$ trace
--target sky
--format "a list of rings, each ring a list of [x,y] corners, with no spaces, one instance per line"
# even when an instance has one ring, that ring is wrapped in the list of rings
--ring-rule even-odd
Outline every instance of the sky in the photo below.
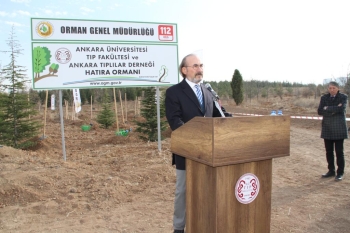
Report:
[[[0,0],[0,51],[8,50],[7,41],[12,27],[23,50],[21,55],[18,59],[18,63],[28,68],[28,77],[31,77],[31,35],[30,18],[37,18],[82,19],[124,21],[172,23],[177,23],[179,63],[186,54],[197,53],[204,64],[204,81],[231,81],[235,69],[239,70],[244,80],[252,80],[322,84],[324,79],[346,77],[350,70],[350,17],[348,0],[243,0],[176,0],[52,0],[48,1],[36,0]],[[10,62],[9,54],[0,53],[0,63],[3,67]]]

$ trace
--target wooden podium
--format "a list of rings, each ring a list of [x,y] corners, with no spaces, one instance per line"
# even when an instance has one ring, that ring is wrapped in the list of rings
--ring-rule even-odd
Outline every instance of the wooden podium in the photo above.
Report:
[[[290,116],[260,116],[255,117],[210,118],[202,117],[196,117],[173,132],[171,138],[171,151],[186,158],[186,233],[270,233],[271,209],[272,163],[272,158],[289,156],[290,150]]]

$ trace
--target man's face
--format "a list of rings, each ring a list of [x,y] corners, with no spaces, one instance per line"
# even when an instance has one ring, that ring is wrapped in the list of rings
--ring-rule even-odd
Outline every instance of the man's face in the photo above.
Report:
[[[331,96],[332,96],[336,95],[339,89],[338,87],[331,85],[329,85],[328,88],[328,90]]]
[[[186,78],[190,81],[194,83],[199,83],[203,78],[203,67],[200,67],[201,63],[202,64],[200,60],[197,56],[191,56],[186,59],[186,66],[182,68],[182,72],[186,75]]]

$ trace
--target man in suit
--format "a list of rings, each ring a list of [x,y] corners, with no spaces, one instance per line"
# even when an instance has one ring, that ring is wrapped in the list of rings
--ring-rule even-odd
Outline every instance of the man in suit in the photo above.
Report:
[[[323,138],[326,151],[326,157],[328,165],[328,172],[322,175],[323,178],[334,177],[336,181],[340,181],[343,179],[345,163],[343,148],[344,139],[348,139],[348,130],[346,120],[346,112],[347,102],[348,96],[344,94],[339,92],[339,83],[331,81],[328,85],[328,91],[329,93],[322,96],[320,102],[318,109],[318,114],[323,116],[322,125],[321,138]],[[334,156],[334,148],[335,148],[337,168],[337,172],[335,171]]]
[[[203,79],[203,65],[198,57],[192,53],[184,57],[179,67],[179,71],[184,79],[181,82],[167,89],[165,100],[166,116],[169,124],[172,130],[175,130],[196,116],[207,117],[221,117],[220,111],[215,107],[212,94],[201,82]],[[186,220],[186,175],[185,158],[179,155],[173,154],[173,163],[176,167],[176,184],[173,221],[174,233],[184,233],[184,231]],[[231,114],[225,113],[226,116]]]

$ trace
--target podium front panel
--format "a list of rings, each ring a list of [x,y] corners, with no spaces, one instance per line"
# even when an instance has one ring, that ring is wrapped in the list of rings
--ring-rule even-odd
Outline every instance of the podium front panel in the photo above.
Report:
[[[193,233],[266,233],[270,233],[271,209],[272,169],[272,159],[261,161],[217,167],[213,167],[194,161],[186,159],[186,188],[186,233]],[[260,189],[258,195],[251,203],[243,204],[237,200],[235,193],[235,186],[240,177],[247,173],[251,173],[258,177],[260,185]]]
[[[219,167],[217,167],[217,232],[224,233],[270,233],[271,211],[272,176],[272,159],[260,161],[234,165]],[[240,177],[247,173],[252,173],[259,179],[260,189],[256,198],[250,204],[243,204],[236,199],[235,192],[235,186]]]

